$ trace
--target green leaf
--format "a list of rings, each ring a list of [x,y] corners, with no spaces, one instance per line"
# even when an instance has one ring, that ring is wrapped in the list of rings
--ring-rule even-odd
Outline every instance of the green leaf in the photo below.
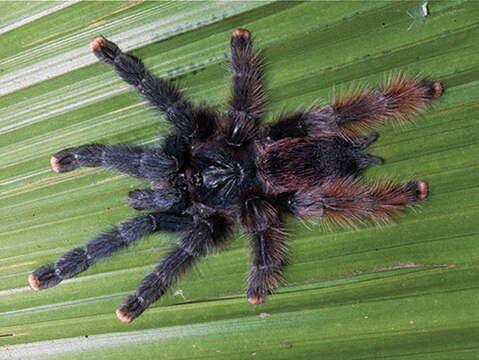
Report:
[[[474,1],[429,1],[427,15],[421,9],[425,1],[390,1],[240,2],[142,2],[2,2],[0,26],[0,359],[198,359],[203,358],[226,359],[479,359],[478,281],[479,271],[478,183],[479,89],[479,3]],[[248,264],[247,240],[238,234],[225,250],[206,259],[180,280],[167,295],[131,324],[119,323],[113,311],[158,261],[175,237],[164,234],[152,236],[57,287],[36,293],[27,288],[27,274],[135,212],[126,206],[126,193],[144,185],[128,177],[96,168],[55,175],[48,169],[50,155],[64,148],[91,142],[152,144],[168,131],[163,117],[150,108],[107,67],[98,63],[87,47],[90,40],[101,33],[141,58],[156,74],[178,80],[192,99],[223,106],[229,84],[227,68],[231,30],[240,27],[251,30],[268,61],[269,120],[285,109],[296,109],[327,101],[331,94],[354,85],[377,85],[385,76],[403,71],[424,74],[445,84],[446,92],[439,102],[412,124],[383,130],[370,152],[387,160],[385,166],[368,169],[367,178],[382,176],[423,179],[430,183],[430,197],[419,210],[402,213],[392,225],[328,231],[291,220],[289,228],[292,259],[287,271],[287,282],[261,306],[250,306],[243,295]]]

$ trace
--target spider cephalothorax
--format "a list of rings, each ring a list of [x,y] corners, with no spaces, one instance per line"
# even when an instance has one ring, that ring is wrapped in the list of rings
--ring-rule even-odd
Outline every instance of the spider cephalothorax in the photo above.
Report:
[[[144,279],[134,294],[127,297],[116,312],[120,320],[130,322],[162,296],[181,273],[189,267],[201,256],[225,243],[234,223],[239,223],[251,237],[252,263],[247,292],[248,302],[259,305],[280,281],[287,258],[284,216],[290,214],[299,217],[318,217],[347,225],[366,221],[387,222],[396,211],[412,206],[427,197],[429,185],[421,180],[400,184],[384,181],[369,185],[358,180],[361,170],[372,164],[381,164],[382,160],[365,152],[366,148],[378,138],[376,133],[362,134],[389,121],[403,121],[425,108],[429,102],[442,94],[442,84],[425,79],[398,76],[388,81],[382,88],[358,91],[325,107],[285,115],[269,125],[261,125],[265,102],[262,57],[253,49],[251,35],[247,30],[237,29],[232,34],[232,89],[227,111],[222,113],[189,103],[174,84],[150,74],[138,58],[124,53],[112,42],[102,37],[93,40],[90,47],[100,61],[111,66],[122,79],[133,86],[154,106],[164,112],[173,129],[160,147],[146,148],[136,146],[91,144],[63,150],[51,157],[51,167],[56,172],[66,172],[81,166],[93,167],[104,166],[151,181],[151,189],[133,190],[128,197],[129,205],[138,210],[155,210],[119,224],[113,231],[104,233],[64,255],[54,263],[38,268],[29,278],[30,286],[36,290],[50,287],[85,270],[97,260],[108,256],[148,234],[159,231],[183,232],[183,236],[151,274]]]

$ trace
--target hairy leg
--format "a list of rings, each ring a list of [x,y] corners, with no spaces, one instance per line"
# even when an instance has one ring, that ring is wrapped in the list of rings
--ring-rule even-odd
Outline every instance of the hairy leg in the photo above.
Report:
[[[70,148],[61,151],[52,156],[51,161],[51,166],[52,170],[59,173],[71,171],[79,167],[96,167],[103,166],[111,168],[126,174],[144,178],[151,180],[166,180],[174,176],[177,170],[177,159],[164,153],[161,149],[147,149],[135,146],[125,145],[115,145],[111,146],[99,144],[91,144],[78,147]]]
[[[100,61],[106,64],[111,65],[118,75],[127,83],[136,87],[139,93],[144,97],[153,105],[165,113],[168,120],[179,130],[181,135],[189,138],[202,137],[208,136],[213,130],[216,115],[213,111],[203,107],[195,107],[181,95],[181,91],[172,83],[157,77],[148,72],[141,60],[134,56],[123,53],[116,44],[102,37],[98,37],[93,40],[90,45],[91,49]]]
[[[219,246],[224,243],[230,231],[230,226],[225,219],[216,215],[199,220],[195,225],[191,225],[185,237],[178,242],[177,246],[169,252],[165,259],[160,262],[152,273],[145,277],[134,294],[126,297],[121,305],[116,312],[119,319],[124,322],[130,322],[146,310],[150,305],[156,301],[165,293],[178,277],[196,262],[199,257],[204,255],[211,249]]]
[[[355,92],[336,101],[332,105],[328,105],[319,109],[313,109],[300,113],[293,113],[285,115],[272,124],[266,127],[265,135],[274,140],[290,137],[316,136],[328,132],[339,132],[358,138],[362,133],[383,125],[389,120],[398,122],[406,121],[426,108],[429,103],[442,95],[443,89],[441,83],[425,79],[411,78],[404,76],[399,76],[391,79],[382,89],[368,89]]]
[[[266,137],[276,141],[285,138],[299,138],[309,136],[315,136],[321,133],[330,132],[337,132],[338,128],[334,118],[334,111],[331,106],[326,106],[319,109],[312,109],[302,112],[289,113],[282,116],[270,125],[265,126],[263,132]]]
[[[248,301],[252,304],[260,304],[264,302],[265,298],[278,284],[282,277],[283,269],[287,262],[287,256],[286,237],[278,210],[269,202],[259,197],[254,197],[247,200],[244,204],[242,211],[242,224],[251,236],[252,258],[253,256],[252,266],[248,280],[248,288],[247,293]]]
[[[371,185],[360,183],[357,179],[349,178],[330,178],[316,186],[297,192],[288,199],[288,205],[295,215],[302,217],[320,217],[340,225],[353,226],[357,223],[372,221],[379,223],[387,223],[394,214],[405,208],[413,206],[428,197],[428,184],[422,181],[410,182],[400,185],[389,182],[378,183]]]
[[[168,187],[160,189],[142,189],[131,191],[128,195],[128,205],[137,210],[146,210],[161,209],[174,212],[179,213],[186,209],[187,204],[185,197],[181,192],[181,191],[172,187]]]
[[[193,221],[191,217],[165,213],[151,213],[122,223],[111,231],[102,234],[86,243],[84,247],[71,250],[62,256],[53,264],[48,264],[41,267],[31,274],[28,279],[31,288],[35,290],[45,289],[56,285],[65,279],[70,278],[85,270],[98,260],[106,257],[147,235],[159,231],[181,231],[192,225]]]
[[[231,65],[232,73],[232,93],[229,102],[229,110],[226,117],[219,122],[219,127],[226,137],[227,141],[234,146],[241,146],[241,144],[250,140],[256,135],[259,122],[264,110],[265,98],[263,80],[263,61],[258,52],[254,50],[250,32],[243,29],[238,29],[233,32],[231,41],[232,61]]]
[[[443,87],[440,82],[417,78],[404,76],[397,76],[390,79],[385,86],[380,89],[368,89],[356,92],[344,97],[334,102],[332,106],[339,129],[349,134],[357,135],[370,130],[379,126],[383,126],[387,120],[399,122],[407,121],[420,112],[424,110],[431,101],[441,96],[443,92]]]

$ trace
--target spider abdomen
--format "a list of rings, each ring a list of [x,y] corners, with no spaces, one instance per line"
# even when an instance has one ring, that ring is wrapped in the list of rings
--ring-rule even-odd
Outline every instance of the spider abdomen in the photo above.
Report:
[[[262,147],[259,160],[260,175],[272,192],[283,191],[293,191],[319,183],[324,178],[331,176],[348,177],[358,175],[363,167],[368,156],[361,151],[355,143],[338,136],[322,138],[286,138]]]

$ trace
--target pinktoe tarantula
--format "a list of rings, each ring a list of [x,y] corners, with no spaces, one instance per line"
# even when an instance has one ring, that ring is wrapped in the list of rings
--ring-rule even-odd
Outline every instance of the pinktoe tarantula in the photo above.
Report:
[[[299,217],[320,217],[344,224],[368,221],[387,222],[393,214],[426,198],[428,194],[428,184],[422,181],[395,184],[386,182],[369,185],[359,181],[360,172],[370,164],[381,164],[382,160],[365,152],[366,148],[377,139],[377,133],[361,134],[390,120],[403,121],[425,108],[430,101],[442,95],[443,87],[438,81],[398,76],[379,89],[363,90],[323,107],[285,115],[272,124],[261,125],[265,101],[262,57],[253,49],[250,31],[238,29],[232,33],[232,88],[227,111],[219,113],[209,108],[190,103],[176,86],[149,73],[138,58],[124,53],[112,42],[102,37],[93,40],[90,47],[100,61],[111,66],[122,79],[135,87],[142,96],[165,114],[173,129],[159,148],[145,148],[136,146],[91,144],[60,151],[51,158],[51,167],[56,172],[67,172],[82,166],[92,167],[105,166],[136,177],[148,179],[152,188],[133,191],[128,194],[128,204],[135,209],[154,211],[121,223],[112,231],[104,233],[59,258],[55,263],[39,267],[29,278],[30,286],[36,290],[48,288],[85,270],[96,261],[110,255],[149,234],[160,231],[183,232],[183,236],[151,273],[143,280],[134,294],[127,297],[115,313],[121,321],[130,322],[161,297],[178,277],[202,256],[226,243],[234,223],[239,222],[251,238],[252,265],[248,280],[247,298],[251,304],[261,304],[280,280],[287,261],[287,251],[284,218],[288,213]]]

